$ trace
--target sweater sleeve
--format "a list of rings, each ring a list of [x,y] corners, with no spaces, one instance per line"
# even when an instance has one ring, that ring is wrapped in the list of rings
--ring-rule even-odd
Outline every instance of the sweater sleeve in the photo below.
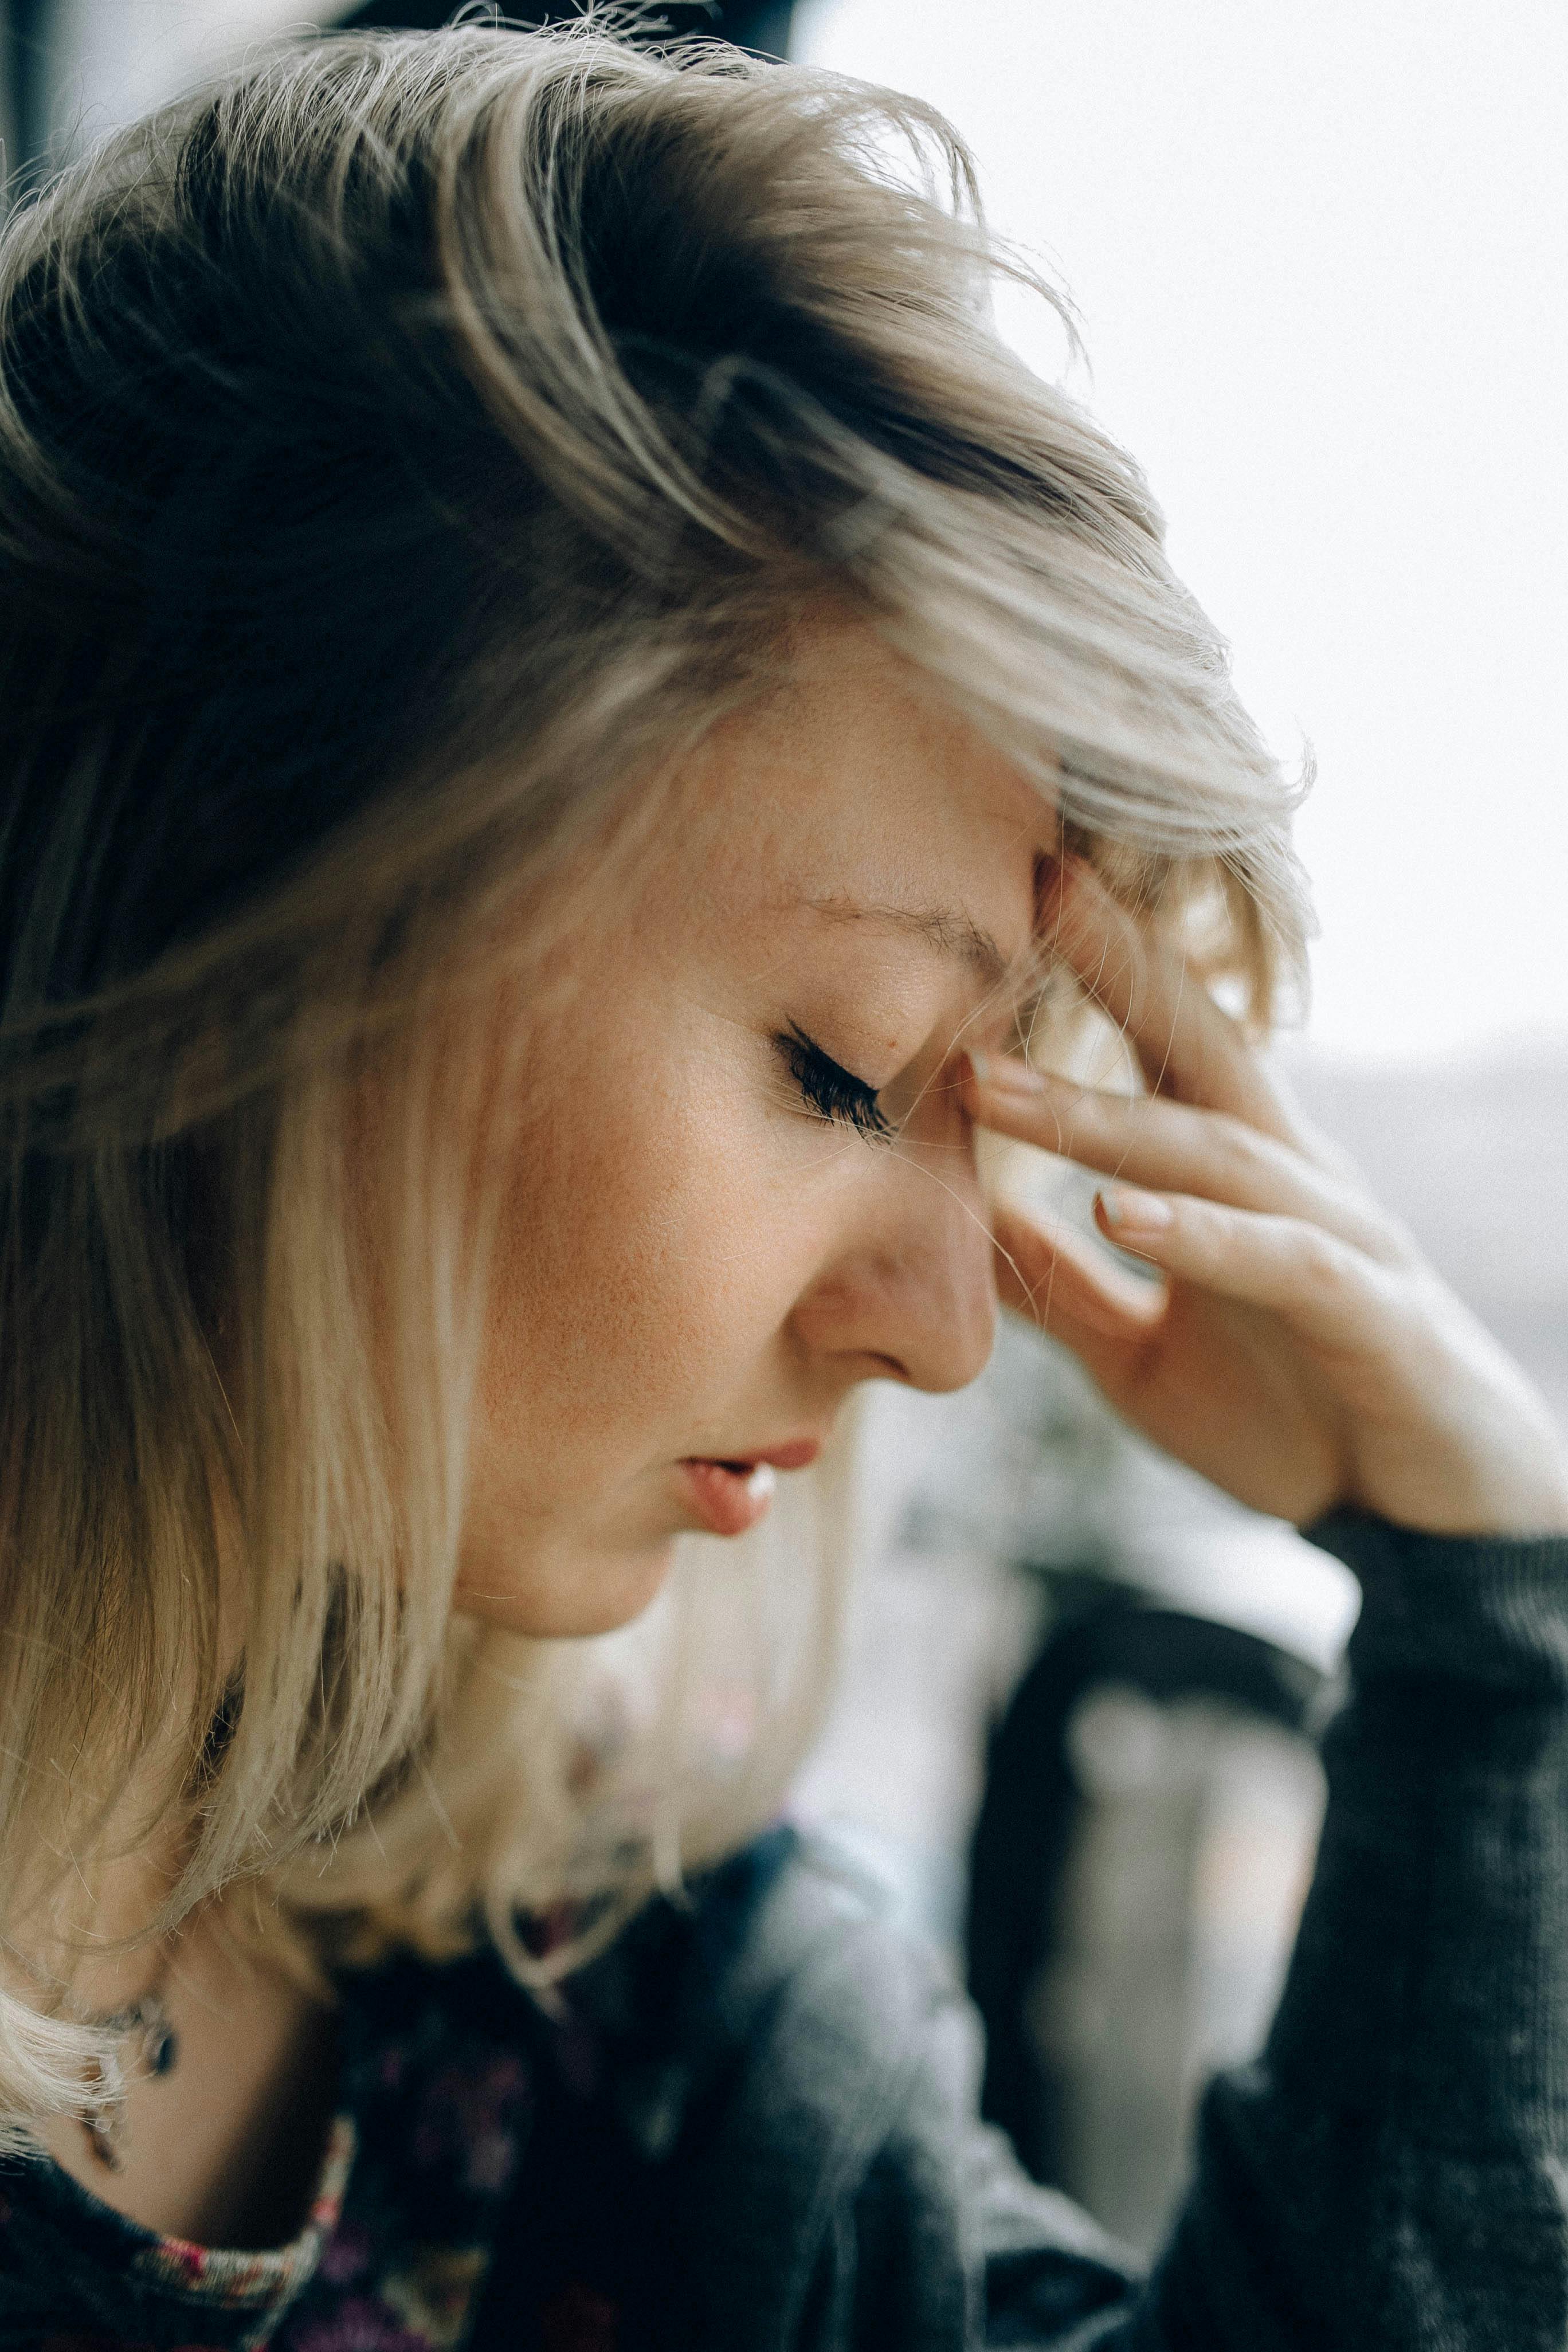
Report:
[[[1347,1696],[1324,1741],[1329,1797],[1316,1873],[1274,2026],[1259,2062],[1213,2084],[1200,2112],[1193,2184],[1165,2250],[1146,2279],[1083,2215],[1026,2179],[1001,2138],[975,2120],[975,2021],[953,1986],[810,1855],[790,1847],[732,1955],[698,1986],[718,2053],[678,2137],[670,2240],[697,2296],[677,2340],[721,2352],[1563,2352],[1568,2318],[1568,1539],[1466,1540],[1423,1536],[1346,1514],[1311,1531],[1361,1576],[1364,1608],[1351,1645]]]
[[[1568,2326],[1568,1541],[1438,1538],[1342,1513],[1310,1532],[1361,1577],[1364,1608],[1351,1645],[1349,1695],[1324,1743],[1330,1797],[1316,1873],[1275,2024],[1259,2063],[1214,2084],[1201,2110],[1194,2185],[1166,2251],[1136,2304],[1094,2328],[1095,2344],[1200,2352],[1562,2352]]]

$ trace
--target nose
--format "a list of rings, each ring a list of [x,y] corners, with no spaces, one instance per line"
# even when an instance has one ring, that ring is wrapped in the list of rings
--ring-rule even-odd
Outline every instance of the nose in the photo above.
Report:
[[[946,1393],[976,1379],[989,1359],[994,1338],[996,1302],[992,1244],[968,1123],[960,1114],[942,1119],[939,1134],[910,1134],[881,1149],[852,1227],[796,1305],[792,1320],[797,1340],[818,1360],[830,1360],[841,1378],[896,1378],[923,1391]]]

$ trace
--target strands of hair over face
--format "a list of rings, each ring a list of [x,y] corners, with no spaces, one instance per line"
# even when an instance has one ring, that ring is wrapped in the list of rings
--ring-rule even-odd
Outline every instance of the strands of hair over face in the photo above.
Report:
[[[0,1537],[3,1548],[0,2121],[9,2132],[79,2098],[100,2050],[73,1996],[82,1906],[110,1855],[168,1830],[175,1860],[162,1926],[248,1880],[278,1937],[364,1952],[396,1938],[438,1953],[489,1929],[523,1976],[557,1975],[662,1880],[724,1851],[766,1817],[816,1720],[834,1641],[835,1546],[784,1509],[731,1570],[676,1581],[647,1627],[605,1643],[530,1643],[450,1618],[494,1188],[570,898],[559,877],[658,821],[653,779],[766,678],[795,618],[834,603],[874,626],[1056,800],[1066,835],[1247,990],[1258,1018],[1299,962],[1302,904],[1286,836],[1293,795],[1233,697],[1221,644],[1164,562],[1159,514],[1131,462],[992,333],[989,248],[963,148],[929,108],[881,91],[713,50],[665,59],[586,26],[542,35],[486,27],[292,42],[113,139],[13,215],[0,249]],[[716,1741],[708,1663],[752,1658],[749,1696]],[[570,1900],[576,1927],[547,1951],[517,1924]],[[811,1511],[842,1529],[841,1502],[821,1476]]]

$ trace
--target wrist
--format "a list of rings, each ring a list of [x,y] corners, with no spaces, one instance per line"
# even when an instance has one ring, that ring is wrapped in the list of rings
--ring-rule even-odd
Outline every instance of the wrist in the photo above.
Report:
[[[1381,1448],[1376,1475],[1349,1498],[1357,1506],[1412,1532],[1477,1540],[1490,1538],[1526,1539],[1568,1534],[1568,1442],[1542,1397],[1510,1362],[1505,1379],[1479,1393],[1461,1387],[1447,1400],[1446,1409],[1423,1433],[1418,1445]]]
[[[1541,1448],[1508,1460],[1491,1460],[1468,1485],[1435,1498],[1435,1512],[1391,1513],[1390,1517],[1417,1532],[1482,1541],[1492,1538],[1522,1541],[1568,1536],[1568,1459],[1559,1448]]]

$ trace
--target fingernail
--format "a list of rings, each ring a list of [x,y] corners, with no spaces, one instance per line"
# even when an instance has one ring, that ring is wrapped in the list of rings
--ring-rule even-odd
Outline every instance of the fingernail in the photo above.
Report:
[[[1169,1203],[1159,1196],[1131,1186],[1118,1184],[1102,1189],[1097,1196],[1106,1223],[1120,1234],[1150,1234],[1165,1229],[1173,1223],[1173,1211]]]
[[[991,1090],[1033,1095],[1043,1092],[1043,1079],[1029,1065],[1016,1056],[995,1057],[972,1052],[968,1057],[977,1084]]]

